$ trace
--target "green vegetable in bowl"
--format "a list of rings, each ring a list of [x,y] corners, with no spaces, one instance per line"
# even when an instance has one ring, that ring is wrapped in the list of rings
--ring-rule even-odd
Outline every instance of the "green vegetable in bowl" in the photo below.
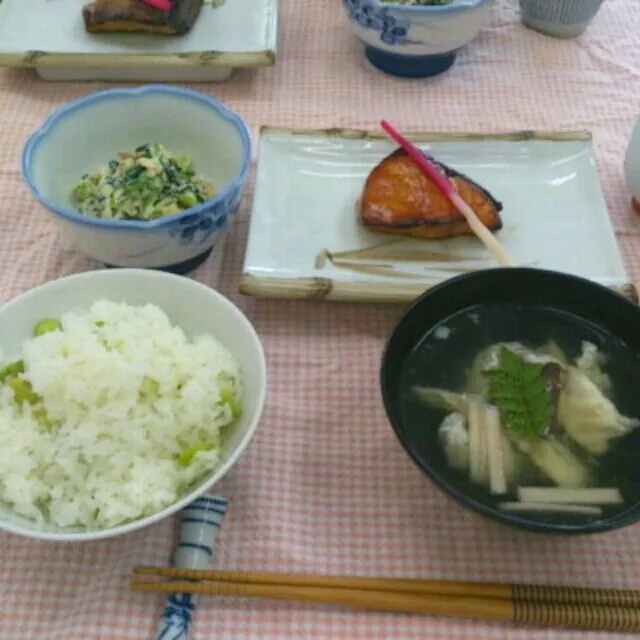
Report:
[[[119,152],[117,160],[111,160],[108,165],[91,174],[85,174],[72,191],[72,202],[78,212],[88,216],[105,219],[149,221],[182,212],[210,200],[214,195],[213,184],[196,175],[192,160],[187,156],[174,154],[158,143],[140,145],[132,152]]]
[[[548,427],[553,407],[548,390],[548,381],[544,374],[544,365],[537,363],[527,362],[503,345],[499,354],[499,368],[484,370],[483,375],[489,379],[489,396],[499,409],[506,424],[517,436],[525,438],[541,436]]]
[[[24,361],[20,360],[9,364],[0,370],[0,383],[3,383],[7,380],[18,376],[25,372]]]
[[[13,390],[15,401],[19,404],[26,402],[32,405],[38,404],[41,400],[40,396],[32,390],[31,384],[19,376],[25,373],[25,364],[23,360],[20,360],[9,363],[0,369],[0,384],[4,384]],[[55,331],[62,330],[62,325],[58,320],[52,319],[42,319],[34,327],[33,332],[34,336],[38,337],[50,332]]]
[[[183,467],[188,467],[197,453],[209,451],[215,448],[215,445],[207,443],[199,443],[187,448],[178,455],[177,460],[178,464]]]
[[[242,408],[240,403],[231,390],[227,388],[222,388],[220,392],[221,403],[228,404],[231,410],[232,416],[234,420],[239,418],[242,414]]]
[[[32,414],[39,423],[47,430],[52,429],[56,424],[50,420],[45,409],[42,405],[42,399],[40,395],[33,391],[31,384],[26,380],[19,376],[25,372],[24,362],[21,360],[6,365],[0,372],[0,383],[11,389],[14,395],[13,399],[16,404],[20,405],[27,403],[33,407]]]
[[[43,319],[36,324],[33,331],[35,337],[41,336],[47,333],[55,331],[62,330],[62,325],[58,320],[52,319]]]
[[[25,402],[32,405],[38,404],[41,400],[40,396],[36,393],[33,390],[30,383],[21,378],[16,377],[8,379],[6,383],[13,391],[15,400],[19,405]]]

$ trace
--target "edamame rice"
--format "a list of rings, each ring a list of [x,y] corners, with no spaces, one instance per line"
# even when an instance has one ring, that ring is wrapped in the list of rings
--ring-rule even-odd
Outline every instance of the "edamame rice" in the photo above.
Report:
[[[17,513],[38,522],[64,527],[108,528],[159,511],[177,500],[186,489],[219,464],[221,430],[235,421],[242,412],[242,378],[238,362],[232,354],[212,336],[204,335],[190,340],[154,305],[137,306],[98,300],[87,312],[71,311],[58,318],[44,318],[33,327],[33,335],[12,358],[0,358],[0,500],[10,505]]]

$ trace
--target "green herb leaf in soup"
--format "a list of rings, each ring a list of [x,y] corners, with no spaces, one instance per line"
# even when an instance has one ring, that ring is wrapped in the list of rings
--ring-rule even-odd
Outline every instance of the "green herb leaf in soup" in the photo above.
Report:
[[[548,381],[544,373],[544,365],[537,363],[527,362],[505,346],[500,349],[499,366],[494,369],[485,370],[483,374],[489,379],[489,396],[499,409],[507,425],[517,436],[528,438],[542,435],[549,426],[552,409],[552,405],[548,390]]]
[[[85,215],[103,219],[148,221],[179,213],[210,200],[214,195],[213,185],[197,175],[192,160],[187,156],[174,154],[158,143],[140,145],[132,152],[120,152],[117,157],[96,172],[84,175],[72,191],[72,202],[78,212]]]

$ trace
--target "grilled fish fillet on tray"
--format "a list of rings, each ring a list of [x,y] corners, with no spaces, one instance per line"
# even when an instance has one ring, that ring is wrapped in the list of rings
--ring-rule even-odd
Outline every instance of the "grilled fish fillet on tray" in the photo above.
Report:
[[[466,235],[475,235],[462,215],[403,149],[398,149],[381,161],[371,172],[367,178],[359,204],[359,218],[363,226],[374,232],[396,234],[432,240],[444,239]],[[469,178],[434,159],[430,158],[455,185],[461,197],[473,210],[489,230],[496,231],[502,228],[500,213],[502,206],[489,192]]]
[[[93,33],[110,32],[143,32],[173,35],[183,35],[190,31],[197,19],[203,4],[204,0],[172,0],[172,9],[168,11],[163,11],[150,6],[139,0],[95,0],[83,8],[83,16],[86,30]]]

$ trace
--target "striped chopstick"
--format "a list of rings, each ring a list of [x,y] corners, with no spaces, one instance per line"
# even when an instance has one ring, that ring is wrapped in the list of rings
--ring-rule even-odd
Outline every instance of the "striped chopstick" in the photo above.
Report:
[[[576,604],[630,607],[640,607],[640,592],[635,590],[510,584],[490,582],[470,582],[458,581],[337,576],[208,570],[192,570],[170,567],[137,566],[133,572],[135,577],[142,575],[204,581],[228,582],[248,584],[296,585],[300,586],[389,591],[404,593],[459,595],[500,599],[512,599],[520,601],[541,601],[559,604]]]
[[[210,595],[265,598],[358,607],[372,610],[468,618],[481,620],[508,622],[525,625],[577,628],[587,630],[640,631],[640,592],[622,589],[595,589],[576,587],[563,587],[426,580],[318,576],[224,571],[193,571],[171,568],[136,567],[131,586],[136,591],[164,592],[172,590]],[[153,576],[173,579],[163,582],[148,580]]]

